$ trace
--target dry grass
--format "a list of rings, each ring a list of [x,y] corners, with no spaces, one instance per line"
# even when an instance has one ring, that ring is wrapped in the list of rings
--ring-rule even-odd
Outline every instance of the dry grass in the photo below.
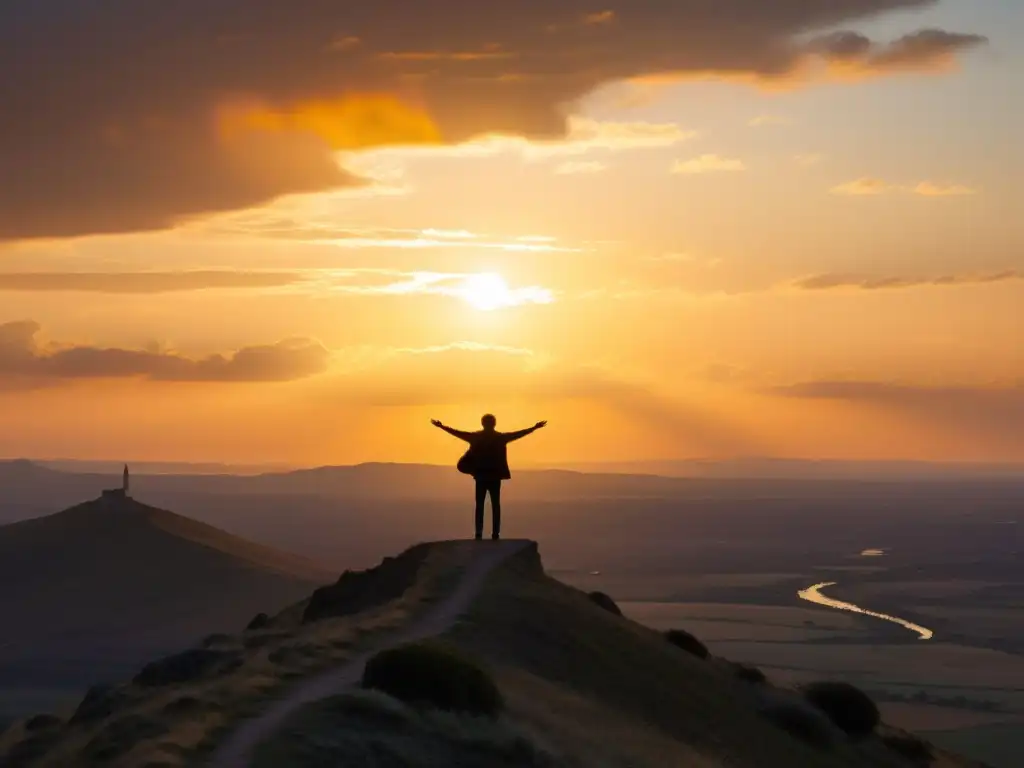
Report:
[[[255,768],[332,768],[337,765],[402,765],[414,768],[457,765],[461,768],[749,768],[909,768],[876,737],[854,745],[841,738],[826,749],[811,747],[772,724],[759,710],[764,698],[779,690],[769,685],[751,685],[736,678],[734,665],[721,659],[700,660],[668,644],[660,633],[596,607],[585,594],[543,575],[536,550],[528,550],[491,574],[474,606],[442,640],[481,660],[492,672],[508,707],[498,722],[413,709],[376,694],[345,695],[303,708],[257,750]],[[237,720],[258,711],[297,680],[337,666],[413,620],[451,589],[478,549],[456,544],[434,546],[416,584],[401,598],[364,614],[301,626],[302,604],[280,614],[270,628],[215,642],[217,648],[245,650],[244,665],[224,676],[166,690],[143,691],[126,685],[131,703],[96,727],[65,730],[60,742],[32,768],[175,766],[195,765]],[[94,762],[82,758],[89,745],[114,757]],[[966,764],[939,753],[936,767],[965,768]]]
[[[301,625],[302,603],[277,615],[271,628],[218,639],[214,647],[243,653],[243,664],[228,674],[164,688],[144,689],[130,683],[119,687],[129,702],[112,716],[90,726],[65,728],[43,756],[31,763],[32,768],[62,768],[100,764],[117,768],[135,768],[152,763],[170,767],[187,765],[210,750],[234,723],[261,710],[266,702],[281,695],[297,681],[335,667],[376,645],[381,638],[413,621],[451,588],[468,559],[465,549],[456,545],[433,547],[417,582],[399,599],[360,614]],[[0,737],[0,765],[6,752],[25,737],[20,725]],[[119,745],[105,756],[87,757],[90,747],[115,737]],[[119,722],[129,717],[128,726],[137,725],[136,731]]]

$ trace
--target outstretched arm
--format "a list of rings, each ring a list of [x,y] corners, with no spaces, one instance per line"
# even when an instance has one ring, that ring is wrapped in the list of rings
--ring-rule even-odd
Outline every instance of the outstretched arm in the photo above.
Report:
[[[510,442],[518,440],[527,436],[540,429],[545,427],[547,423],[546,421],[541,421],[532,427],[515,432],[507,433],[505,435],[506,442]]]
[[[432,424],[453,436],[467,442],[471,442],[471,433],[454,429],[445,425],[438,420],[432,420]]]

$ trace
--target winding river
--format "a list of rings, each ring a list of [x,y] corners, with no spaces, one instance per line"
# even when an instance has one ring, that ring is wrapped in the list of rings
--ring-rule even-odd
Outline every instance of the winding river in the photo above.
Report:
[[[836,585],[838,582],[825,582],[813,586],[805,590],[798,592],[798,596],[803,600],[835,609],[857,613],[898,624],[920,635],[919,640],[931,640],[934,636],[933,631],[929,629],[903,619],[865,609],[853,604],[840,601],[823,594],[820,590]]]

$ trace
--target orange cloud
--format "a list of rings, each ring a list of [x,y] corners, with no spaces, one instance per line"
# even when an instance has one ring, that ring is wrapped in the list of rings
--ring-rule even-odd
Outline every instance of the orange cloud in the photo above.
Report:
[[[618,18],[614,10],[605,10],[588,14],[584,18],[584,23],[588,25],[600,25],[613,23]]]
[[[875,196],[884,194],[891,189],[891,185],[887,182],[881,179],[865,177],[856,180],[838,185],[831,190],[833,194],[852,196]]]
[[[876,196],[894,192],[907,193],[925,197],[942,197],[974,195],[978,193],[978,189],[958,184],[942,184],[926,181],[913,186],[892,184],[882,179],[869,177],[866,177],[838,185],[831,190],[833,194],[852,196]]]
[[[388,94],[352,94],[331,100],[312,100],[284,106],[275,106],[258,102],[228,104],[219,111],[217,123],[220,138],[229,142],[247,134],[260,133],[289,133],[314,135],[335,150],[351,150],[383,145],[412,145],[441,143],[442,139],[440,129],[425,110]]]
[[[714,154],[706,154],[684,161],[676,161],[672,168],[672,174],[700,174],[720,172],[734,172],[747,170],[743,160],[732,158],[727,158]]]
[[[978,190],[974,188],[963,185],[955,184],[939,184],[925,181],[918,184],[913,190],[915,194],[927,197],[966,196],[978,194]]]
[[[246,0],[246,19],[223,22],[238,27],[236,35],[211,29],[208,3],[175,3],[167,24],[154,23],[150,9],[135,0],[106,0],[72,25],[63,13],[22,14],[17,3],[0,3],[0,67],[19,75],[4,84],[4,119],[0,128],[0,240],[162,229],[194,214],[236,210],[281,196],[361,184],[338,166],[332,150],[396,144],[463,143],[483,135],[504,135],[553,142],[567,135],[566,108],[603,86],[645,76],[653,81],[684,77],[734,79],[775,90],[822,78],[842,79],[908,71],[942,71],[959,55],[986,42],[981,35],[925,29],[888,41],[871,40],[855,32],[833,32],[886,13],[926,8],[937,0],[772,0],[645,2],[606,0],[589,8],[575,0],[524,0],[516,3],[386,0],[359,4],[293,0],[282,16],[280,0]],[[553,23],[559,34],[540,33]],[[229,99],[253,96],[253,103]]]

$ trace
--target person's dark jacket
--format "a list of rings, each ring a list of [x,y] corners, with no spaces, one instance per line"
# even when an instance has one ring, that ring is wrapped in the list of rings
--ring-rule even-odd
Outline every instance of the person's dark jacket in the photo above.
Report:
[[[470,447],[466,457],[471,466],[471,475],[478,480],[509,480],[511,476],[507,455],[507,443],[523,438],[536,431],[536,427],[508,433],[499,432],[495,430],[483,430],[475,432],[465,432],[445,426],[441,428],[450,434],[469,443]]]

